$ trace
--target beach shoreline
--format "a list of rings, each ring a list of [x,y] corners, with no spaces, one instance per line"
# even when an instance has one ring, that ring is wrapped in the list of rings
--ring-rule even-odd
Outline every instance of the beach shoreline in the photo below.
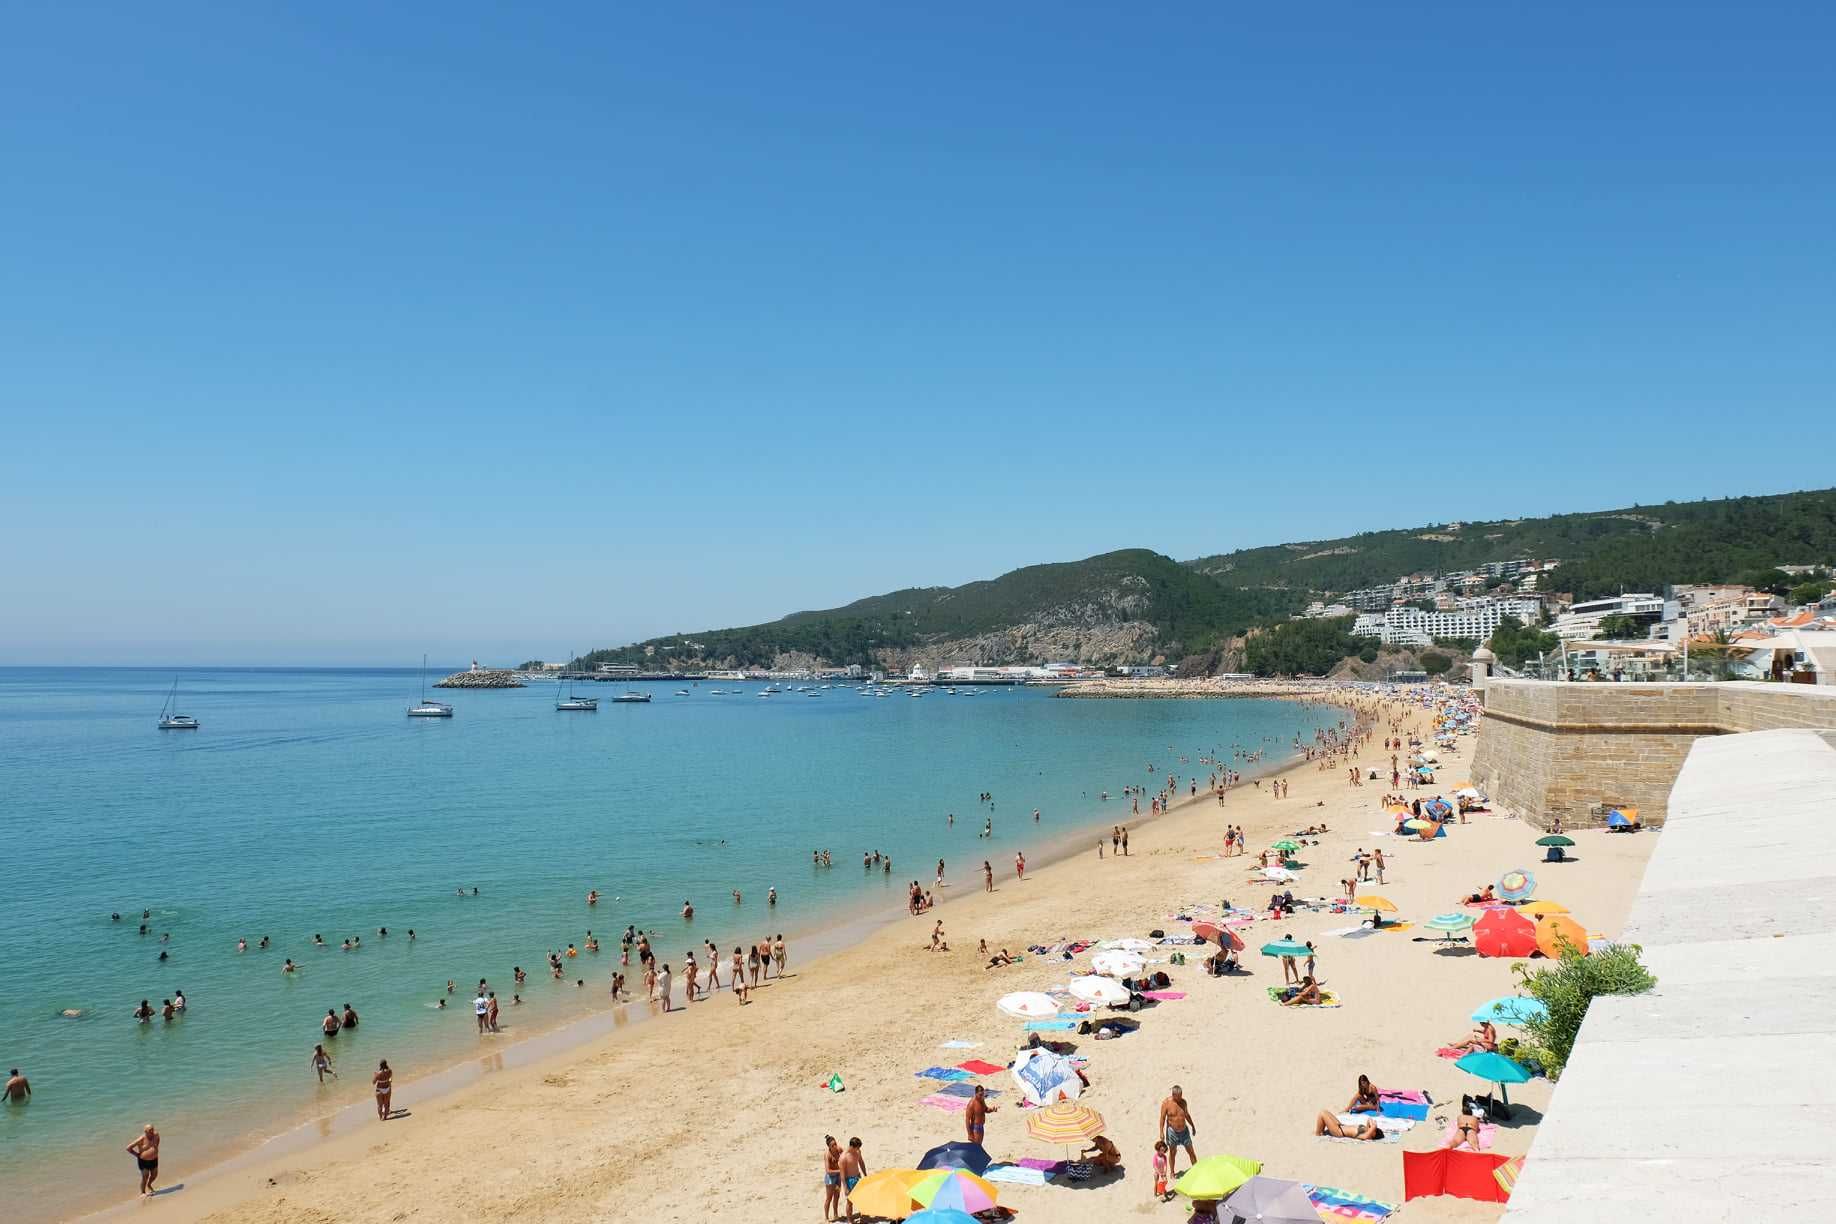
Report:
[[[429,1107],[478,1086],[495,1075],[563,1063],[615,1048],[650,1032],[657,1018],[640,999],[628,1005],[559,1020],[529,1033],[455,1055],[410,1079],[397,1079],[397,1097]],[[317,1147],[369,1129],[375,1113],[367,1098],[330,1107],[307,1107],[259,1130],[196,1152],[184,1194],[191,1203],[218,1179],[278,1162],[309,1157]],[[851,901],[807,924],[787,930],[795,977],[834,956],[909,920],[912,916],[877,897]],[[1181,795],[1160,814],[1113,810],[1125,798],[1091,799],[1091,809],[1075,819],[1075,827],[1049,835],[1028,856],[1028,879],[1089,851],[1090,838],[1107,826],[1125,823],[1135,835],[1198,806],[1217,806],[1210,791]],[[1355,725],[1358,715],[1351,689],[1335,688],[1236,694],[1338,706]],[[143,1210],[150,1204],[99,1191],[83,1199],[65,1219],[106,1219],[124,1210]],[[918,916],[950,918],[957,907],[981,895],[979,873],[957,872],[934,910]],[[1297,751],[1292,756],[1241,768],[1242,789],[1298,769],[1307,763]],[[635,964],[626,969],[630,990],[642,991],[641,969]],[[602,980],[614,967],[603,959],[593,966]],[[1012,869],[1011,862],[994,864],[998,878]],[[589,980],[587,989],[598,994],[605,982]],[[1174,766],[1209,774],[1212,767]],[[1181,782],[1199,775],[1180,772]]]

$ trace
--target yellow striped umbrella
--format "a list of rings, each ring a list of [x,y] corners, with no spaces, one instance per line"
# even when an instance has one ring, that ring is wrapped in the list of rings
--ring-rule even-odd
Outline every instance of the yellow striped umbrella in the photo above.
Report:
[[[1367,894],[1354,897],[1353,904],[1360,907],[1385,912],[1396,912],[1397,906],[1385,897],[1375,894]]]
[[[1042,1141],[1064,1145],[1091,1139],[1103,1132],[1105,1124],[1101,1115],[1090,1107],[1074,1102],[1058,1102],[1030,1113],[1026,1124],[1029,1135]]]

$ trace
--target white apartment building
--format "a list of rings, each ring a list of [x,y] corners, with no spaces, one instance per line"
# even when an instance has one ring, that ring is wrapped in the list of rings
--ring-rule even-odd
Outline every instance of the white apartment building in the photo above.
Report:
[[[1664,619],[1666,601],[1660,596],[1649,593],[1636,593],[1576,602],[1555,620],[1554,631],[1563,640],[1588,640],[1598,635],[1600,624],[1606,617],[1620,615],[1632,617],[1652,626]]]
[[[1411,607],[1396,607],[1383,614],[1369,613],[1360,616],[1349,631],[1356,636],[1375,637],[1386,645],[1427,646],[1436,638],[1467,638],[1482,642],[1489,639],[1504,617],[1511,616],[1530,624],[1539,616],[1541,605],[1536,599],[1501,599],[1472,599],[1459,601],[1464,606],[1451,610],[1424,611]]]

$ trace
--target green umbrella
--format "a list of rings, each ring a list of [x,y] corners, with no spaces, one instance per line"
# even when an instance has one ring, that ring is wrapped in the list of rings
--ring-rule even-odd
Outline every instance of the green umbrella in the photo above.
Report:
[[[1273,843],[1270,848],[1288,853],[1296,851],[1300,848],[1299,844],[1291,840],[1285,839]]]
[[[1577,844],[1571,839],[1563,835],[1553,834],[1537,839],[1535,845],[1545,847],[1572,847]]]
[[[1212,1155],[1199,1160],[1176,1180],[1172,1188],[1176,1193],[1195,1200],[1220,1200],[1227,1197],[1260,1172],[1262,1162],[1230,1155]]]

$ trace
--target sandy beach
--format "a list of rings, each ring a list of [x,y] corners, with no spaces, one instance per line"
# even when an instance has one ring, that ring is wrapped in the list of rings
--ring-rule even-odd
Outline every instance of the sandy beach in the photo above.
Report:
[[[1184,934],[1174,916],[1184,905],[1261,904],[1272,889],[1248,882],[1254,855],[1218,858],[1225,822],[1243,826],[1252,850],[1319,821],[1334,830],[1306,848],[1296,898],[1335,895],[1354,850],[1382,847],[1390,864],[1382,890],[1405,920],[1423,921],[1512,866],[1537,869],[1543,897],[1562,901],[1592,931],[1615,935],[1627,912],[1654,838],[1579,833],[1575,863],[1541,867],[1533,830],[1512,819],[1482,813],[1428,844],[1374,834],[1391,826],[1377,804],[1385,785],[1348,786],[1345,767],[1289,769],[1290,797],[1275,801],[1267,783],[1233,790],[1222,807],[1202,789],[1207,770],[1195,759],[1176,771],[1200,780],[1202,793],[1154,822],[1133,823],[1128,858],[1087,852],[1015,878],[1012,861],[995,863],[997,890],[985,894],[967,856],[953,861],[949,902],[932,914],[892,922],[849,948],[802,965],[740,1006],[729,992],[684,1007],[679,972],[674,1013],[432,1099],[418,1098],[414,1079],[398,1080],[394,1102],[413,1116],[347,1129],[298,1151],[262,1153],[215,1171],[182,1167],[183,1136],[169,1135],[166,1181],[186,1188],[132,1207],[139,1218],[231,1221],[396,1220],[434,1214],[549,1220],[820,1220],[822,1136],[861,1137],[869,1169],[911,1165],[926,1148],[963,1137],[962,1116],[919,1105],[928,1090],[915,1071],[972,1057],[1005,1064],[1022,1038],[1021,1023],[995,1011],[1001,994],[1059,986],[1089,961],[1029,956],[1022,964],[986,970],[976,942],[1014,951],[1062,939]],[[1515,989],[1509,961],[1438,951],[1416,928],[1350,939],[1329,935],[1357,918],[1321,911],[1244,929],[1249,976],[1209,979],[1194,966],[1164,966],[1187,997],[1140,1012],[1140,1031],[1118,1041],[1080,1041],[1093,1087],[1084,1102],[1101,1112],[1128,1165],[1126,1177],[1090,1189],[1004,1185],[1000,1202],[1039,1224],[1142,1218],[1185,1220],[1184,1202],[1156,1203],[1149,1168],[1158,1103],[1177,1081],[1194,1109],[1199,1155],[1229,1152],[1262,1160],[1264,1172],[1402,1201],[1400,1151],[1438,1147],[1445,1126],[1431,1119],[1390,1144],[1315,1139],[1314,1115],[1344,1107],[1361,1072],[1384,1088],[1426,1089],[1440,1118],[1478,1083],[1435,1055],[1436,1047],[1465,1035],[1477,1004]],[[1319,943],[1319,975],[1344,1006],[1323,1010],[1280,1008],[1265,995],[1282,971],[1254,949],[1286,933]],[[1006,1073],[982,1081],[1002,1091],[985,1144],[998,1161],[1062,1154],[1029,1138]],[[1522,1107],[1491,1150],[1522,1154],[1552,1087],[1541,1079],[1510,1091]],[[1463,1199],[1412,1202],[1409,1219],[1485,1220],[1500,1209]],[[1449,791],[1471,757],[1474,739],[1462,736],[1444,774]],[[952,952],[924,951],[934,918],[942,917]],[[1359,759],[1387,771],[1387,756],[1373,743]],[[1408,726],[1424,730],[1426,714],[1410,709]],[[949,1040],[981,1043],[971,1050],[940,1049]],[[839,1095],[823,1086],[833,1073],[847,1084]],[[123,1156],[123,1198],[133,1189]]]

